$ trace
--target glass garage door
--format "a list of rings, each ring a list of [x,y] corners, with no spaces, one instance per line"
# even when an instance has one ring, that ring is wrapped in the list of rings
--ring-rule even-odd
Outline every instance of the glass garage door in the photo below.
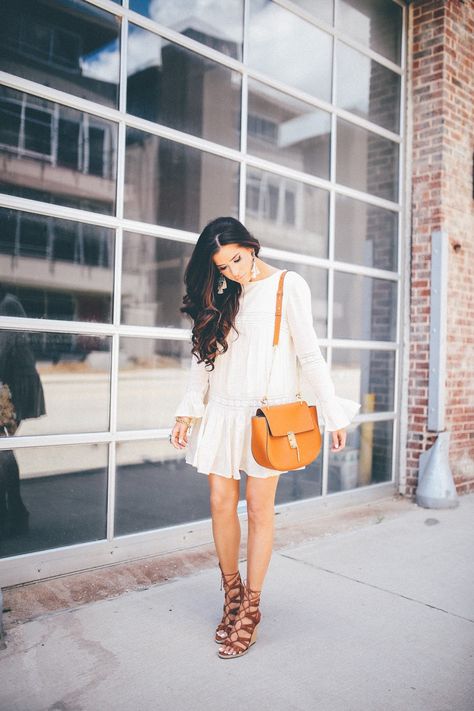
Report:
[[[122,540],[209,517],[208,482],[168,442],[175,407],[183,392],[190,360],[190,322],[179,313],[184,288],[182,275],[203,224],[220,214],[238,216],[262,243],[262,258],[277,267],[298,270],[311,285],[315,328],[340,396],[362,401],[362,410],[348,431],[347,447],[338,454],[330,453],[327,435],[318,461],[301,472],[281,475],[277,496],[278,504],[392,482],[396,463],[400,334],[402,174],[405,7],[394,0],[236,0],[180,3],[139,0],[4,0],[1,7],[0,40],[0,380],[22,391],[19,429],[0,442],[0,567],[26,553],[31,557],[71,545],[71,561],[79,543],[103,551]]]

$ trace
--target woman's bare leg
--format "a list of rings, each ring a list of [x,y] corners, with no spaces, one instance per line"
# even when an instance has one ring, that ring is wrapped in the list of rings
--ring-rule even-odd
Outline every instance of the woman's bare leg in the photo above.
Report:
[[[238,566],[241,532],[240,523],[237,513],[237,509],[239,498],[239,480],[211,473],[208,476],[210,491],[210,504],[212,520],[212,528],[214,541],[218,558],[224,573],[231,573],[237,571]]]
[[[250,589],[261,591],[272,553],[274,530],[274,501],[279,478],[279,474],[268,478],[247,477],[247,487],[246,492],[248,523],[247,556],[247,584]],[[251,623],[250,619],[245,616],[245,610],[241,607],[238,617],[245,623]],[[232,653],[232,646],[223,644],[219,649],[225,653]]]
[[[248,477],[246,494],[248,519],[247,562],[247,582],[249,587],[254,590],[261,590],[270,561],[272,553],[274,532],[274,504],[276,491],[279,479],[279,475],[266,478]]]

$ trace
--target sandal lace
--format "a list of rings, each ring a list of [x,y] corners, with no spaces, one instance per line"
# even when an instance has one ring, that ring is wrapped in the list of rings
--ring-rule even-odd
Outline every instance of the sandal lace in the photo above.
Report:
[[[227,639],[223,641],[221,653],[227,656],[235,656],[241,654],[247,650],[250,644],[255,628],[259,623],[261,619],[261,613],[259,609],[261,590],[254,590],[248,587],[247,581],[243,582],[242,600],[239,613],[228,635]],[[227,653],[223,651],[226,646],[232,647],[232,652]]]
[[[219,642],[224,642],[238,613],[241,604],[242,588],[242,582],[239,571],[232,573],[224,573],[219,562],[219,567],[221,571],[221,580],[220,591],[224,586],[225,596],[223,610],[223,616],[221,621],[216,628],[215,640]],[[225,634],[218,634],[222,632]]]

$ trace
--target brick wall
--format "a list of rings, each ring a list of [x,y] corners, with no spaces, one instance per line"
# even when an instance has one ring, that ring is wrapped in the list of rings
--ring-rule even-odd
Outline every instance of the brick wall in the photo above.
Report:
[[[408,395],[407,476],[401,492],[413,497],[416,491],[419,454],[433,445],[436,435],[427,430],[427,410],[429,346],[431,233],[435,230],[447,231],[449,238],[446,409],[446,428],[451,433],[450,463],[458,493],[474,491],[474,202],[473,198],[474,106],[474,3],[454,0],[448,2],[417,0],[409,6],[408,67],[412,82],[413,143],[412,158],[412,217],[410,328],[410,358]]]

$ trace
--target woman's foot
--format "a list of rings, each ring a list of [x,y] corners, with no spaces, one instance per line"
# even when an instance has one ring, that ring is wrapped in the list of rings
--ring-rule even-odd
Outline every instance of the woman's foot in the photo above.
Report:
[[[221,573],[221,590],[224,585],[225,599],[223,609],[223,617],[216,629],[215,640],[217,643],[221,644],[225,641],[239,611],[242,597],[242,589],[243,585],[239,572],[224,574],[221,566],[219,562]]]
[[[259,609],[261,591],[249,589],[247,581],[243,584],[243,596],[239,611],[232,628],[229,633],[227,638],[223,644],[219,649],[218,655],[222,658],[233,658],[245,654],[249,649],[251,645],[255,643],[257,634],[257,629],[261,619],[261,613]]]

